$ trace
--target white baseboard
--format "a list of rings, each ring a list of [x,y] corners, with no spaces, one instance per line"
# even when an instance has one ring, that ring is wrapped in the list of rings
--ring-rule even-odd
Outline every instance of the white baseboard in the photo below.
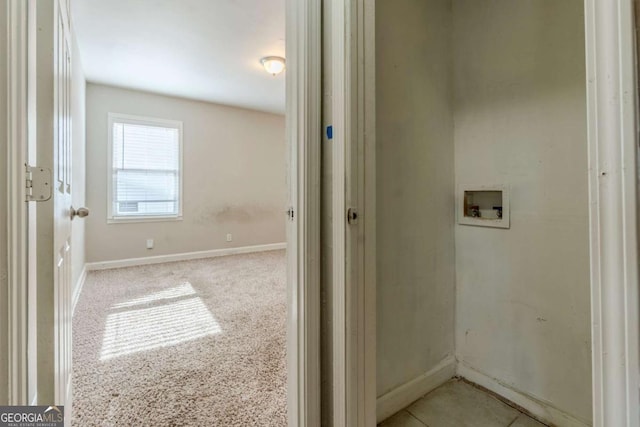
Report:
[[[87,271],[102,270],[127,267],[147,265],[170,262],[201,259],[231,255],[277,250],[286,249],[286,243],[276,243],[270,244],[221,249],[193,252],[165,255],[137,258],[124,259],[118,260],[99,262],[87,263],[86,267]]]
[[[86,263],[76,283],[73,291],[72,300],[72,317],[75,313],[75,310],[83,287],[86,280],[87,270],[88,270]]]
[[[379,423],[389,417],[408,406],[415,401],[455,376],[456,372],[456,362],[454,356],[449,356],[429,371],[410,381],[396,388],[377,398],[377,422]]]
[[[579,419],[557,408],[549,402],[539,399],[517,390],[467,365],[459,360],[457,369],[458,375],[491,391],[519,406],[541,421],[553,425],[564,427],[586,427],[590,425],[589,421]]]

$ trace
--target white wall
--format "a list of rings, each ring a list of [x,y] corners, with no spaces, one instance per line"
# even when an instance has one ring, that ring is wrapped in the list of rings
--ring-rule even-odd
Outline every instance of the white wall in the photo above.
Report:
[[[377,395],[382,395],[434,368],[441,361],[454,353],[454,304],[455,294],[453,197],[454,179],[451,62],[451,2],[447,0],[399,0],[376,2],[376,75],[377,241]]]
[[[72,198],[73,206],[77,208],[85,206],[85,186],[86,182],[85,165],[86,159],[85,146],[85,94],[86,84],[77,41],[74,35],[73,40],[72,63],[71,109],[72,119]],[[86,220],[76,218],[72,223],[72,286],[74,286],[74,293],[78,291],[79,280],[85,265],[85,234]]]
[[[0,348],[7,349],[7,334],[8,330],[7,323],[8,319],[7,290],[8,286],[7,277],[7,232],[6,228],[7,214],[7,196],[6,192],[7,184],[6,178],[7,172],[7,141],[3,136],[0,140]],[[7,66],[5,53],[0,58],[0,129],[7,130],[7,76],[6,72]],[[6,8],[9,2],[3,1],[0,7],[0,46],[7,46],[7,23]],[[0,384],[5,386],[8,382],[7,370],[8,362],[6,351],[0,351]],[[0,405],[7,405],[8,393],[7,387],[3,386],[0,389]]]
[[[591,419],[590,297],[589,285],[587,159],[583,1],[530,0],[514,2],[510,0],[454,0],[455,170],[457,184],[489,184],[504,183],[511,186],[511,230],[456,225],[457,316],[456,320],[457,356],[460,362],[516,390],[552,405],[586,422]]]
[[[285,124],[283,116],[99,85],[88,83],[87,89],[87,205],[91,211],[87,224],[87,262],[94,262],[225,248],[285,242],[286,173],[285,164]],[[107,224],[107,116],[109,112],[170,119],[183,121],[184,165],[184,221]],[[155,238],[155,250],[146,250],[146,238]],[[233,242],[226,242],[226,233],[233,233]]]

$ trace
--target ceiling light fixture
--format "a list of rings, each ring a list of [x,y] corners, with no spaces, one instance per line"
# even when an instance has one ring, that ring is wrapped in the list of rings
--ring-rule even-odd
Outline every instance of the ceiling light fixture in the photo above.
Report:
[[[282,72],[285,68],[285,59],[281,57],[275,56],[269,56],[261,59],[260,61],[266,71],[274,76]]]

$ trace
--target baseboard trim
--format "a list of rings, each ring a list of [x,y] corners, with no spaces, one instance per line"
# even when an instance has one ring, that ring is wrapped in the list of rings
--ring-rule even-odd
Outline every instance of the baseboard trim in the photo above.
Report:
[[[75,285],[72,298],[72,316],[75,315],[75,310],[83,287],[86,280],[87,272],[88,271],[87,264],[85,264],[79,277]]]
[[[559,409],[549,402],[534,397],[513,388],[467,365],[460,361],[458,361],[457,369],[458,375],[504,398],[528,412],[533,416],[543,422],[548,424],[566,427],[586,427],[590,425],[588,421],[579,419]]]
[[[377,422],[379,423],[396,413],[455,376],[456,372],[456,362],[454,356],[449,356],[429,371],[377,398]]]
[[[193,252],[165,255],[108,261],[87,263],[86,268],[87,271],[105,270],[109,269],[156,264],[170,262],[210,258],[223,256],[286,249],[286,243],[276,243],[270,244],[230,248]]]

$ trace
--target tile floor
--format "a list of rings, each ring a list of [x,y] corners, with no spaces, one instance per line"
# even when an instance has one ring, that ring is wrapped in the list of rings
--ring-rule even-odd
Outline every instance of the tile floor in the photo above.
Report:
[[[504,403],[491,395],[463,381],[454,379],[441,386],[403,410],[381,423],[379,427],[538,427],[544,427],[544,425]]]

